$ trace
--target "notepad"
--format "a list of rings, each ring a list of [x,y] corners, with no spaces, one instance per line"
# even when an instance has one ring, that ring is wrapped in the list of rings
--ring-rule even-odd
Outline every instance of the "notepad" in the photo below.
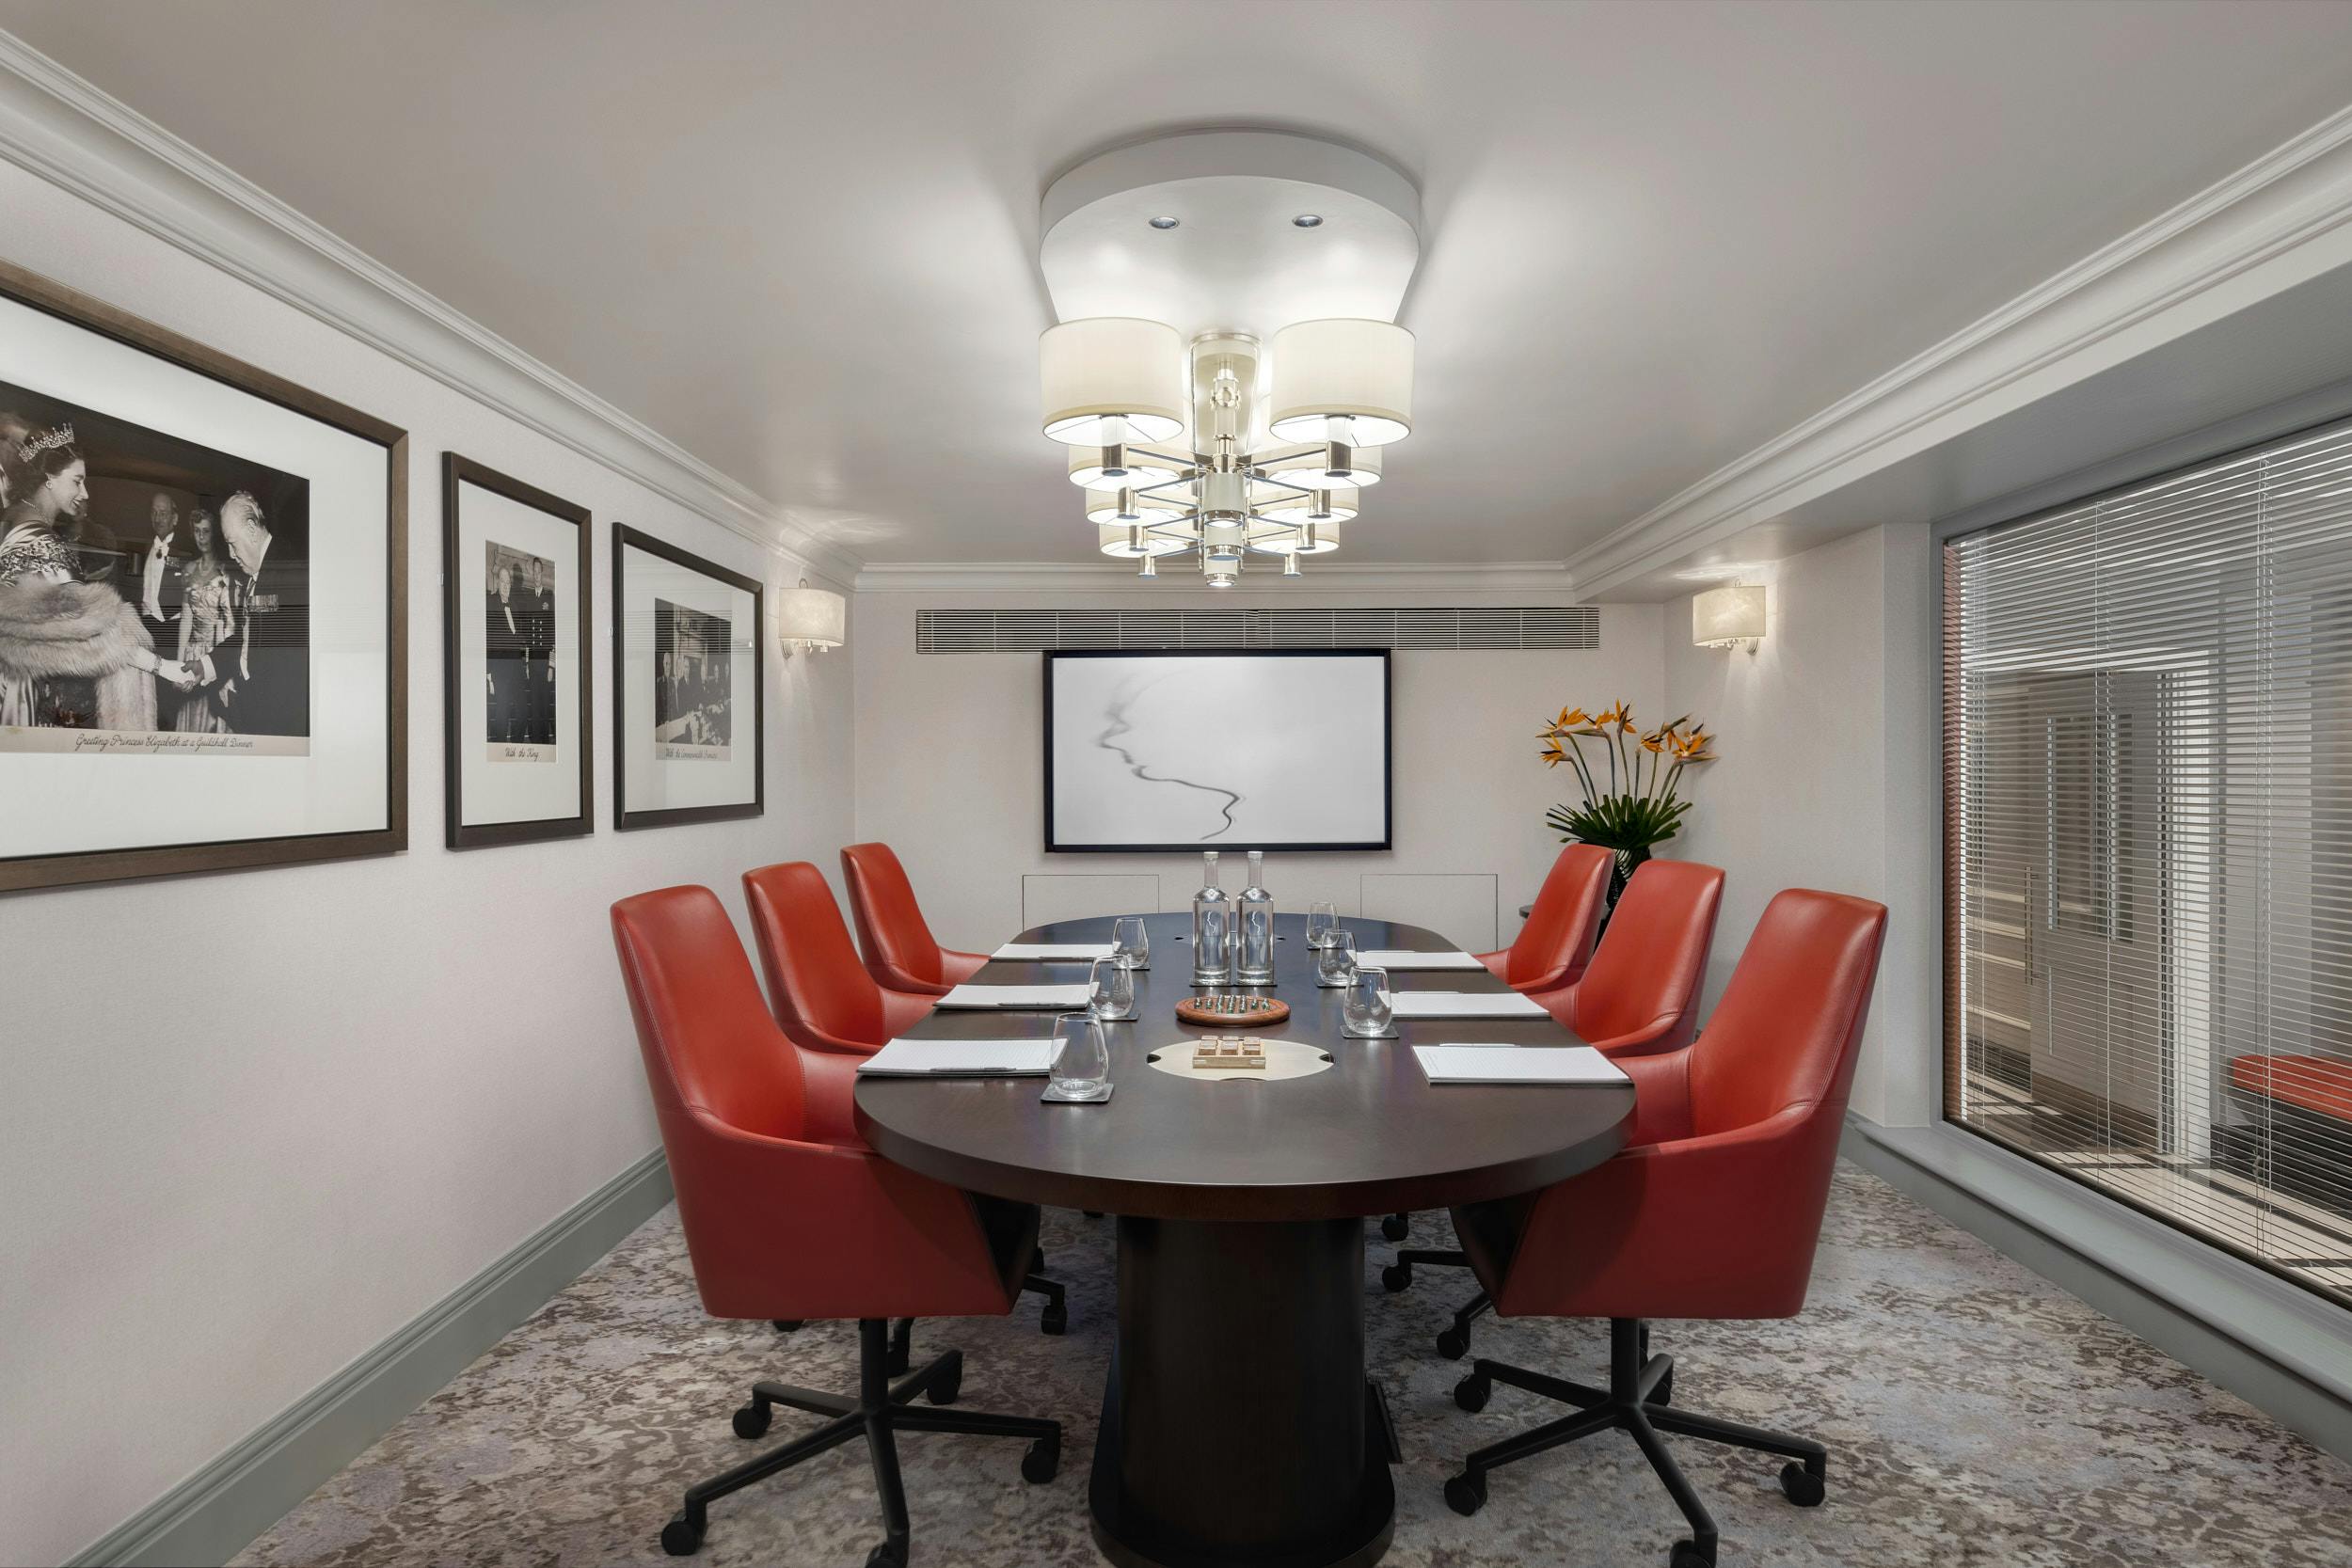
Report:
[[[1086,981],[1066,984],[1032,986],[962,984],[955,987],[935,1003],[939,1009],[1017,1009],[1048,1010],[1075,1009],[1086,1007],[1090,989]]]
[[[1396,991],[1391,998],[1391,1012],[1396,1019],[1486,1019],[1549,1016],[1537,1003],[1518,992],[1469,993],[1454,991]]]
[[[1115,942],[1104,942],[1089,943],[1006,943],[994,951],[992,958],[1002,960],[1052,960],[1089,961],[1110,957],[1115,953]]]
[[[1049,1074],[1057,1043],[1055,1039],[958,1041],[903,1038],[892,1041],[859,1064],[858,1074],[875,1076],[1030,1076]]]
[[[1474,955],[1458,951],[1422,951],[1374,949],[1359,951],[1356,956],[1359,966],[1391,971],[1482,971],[1486,968]]]
[[[1525,1048],[1510,1045],[1439,1044],[1413,1047],[1415,1057],[1431,1085],[1470,1084],[1609,1085],[1629,1083],[1629,1077],[1603,1054],[1592,1047]]]

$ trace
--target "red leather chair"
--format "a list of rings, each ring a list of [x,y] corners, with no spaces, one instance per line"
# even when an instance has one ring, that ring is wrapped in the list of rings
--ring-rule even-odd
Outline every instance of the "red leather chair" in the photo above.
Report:
[[[1493,974],[1522,992],[1547,992],[1576,982],[1592,958],[1614,861],[1613,851],[1588,844],[1570,843],[1558,854],[1514,943],[1505,950],[1476,955]]]
[[[1468,1515],[1485,1504],[1491,1469],[1607,1430],[1629,1431],[1675,1498],[1692,1532],[1673,1547],[1672,1568],[1705,1568],[1717,1560],[1715,1524],[1661,1441],[1662,1432],[1788,1457],[1780,1485],[1790,1501],[1808,1508],[1822,1500],[1827,1453],[1820,1444],[1672,1407],[1672,1357],[1647,1354],[1645,1319],[1786,1319],[1803,1308],[1885,927],[1886,909],[1864,898],[1790,889],[1768,906],[1705,1033],[1691,1050],[1620,1062],[1637,1081],[1641,1141],[1595,1169],[1520,1199],[1454,1210],[1455,1229],[1501,1316],[1606,1317],[1611,1323],[1611,1385],[1604,1390],[1479,1358],[1454,1393],[1462,1409],[1483,1409],[1496,1382],[1575,1405],[1579,1412],[1473,1452],[1444,1489],[1449,1505]]]
[[[1579,983],[1535,996],[1563,1025],[1621,1064],[1629,1058],[1676,1053],[1689,1049],[1725,879],[1723,870],[1695,862],[1651,860],[1635,868],[1610,918],[1606,933]],[[1468,1260],[1459,1249],[1404,1249],[1382,1272],[1383,1284],[1391,1293],[1408,1288],[1414,1265],[1464,1266]],[[1436,1341],[1439,1354],[1454,1359],[1469,1353],[1472,1323],[1492,1306],[1483,1291],[1466,1302]]]
[[[989,961],[988,956],[945,949],[932,936],[905,871],[895,852],[884,843],[866,843],[844,847],[841,858],[859,944],[867,973],[885,990],[937,996],[968,979]]]
[[[864,1435],[882,1501],[886,1538],[867,1564],[904,1568],[911,1528],[894,1446],[897,1432],[953,1432],[1029,1439],[1022,1472],[1033,1483],[1051,1480],[1059,1463],[1058,1422],[913,1405],[917,1395],[945,1407],[958,1395],[961,1354],[951,1349],[894,1386],[887,1380],[887,1319],[1007,1313],[1012,1308],[1038,1234],[1037,1210],[966,1194],[882,1160],[856,1138],[850,1103],[855,1061],[794,1047],[770,1019],[733,925],[708,888],[675,886],[615,903],[611,919],[698,1290],[707,1312],[727,1319],[854,1317],[861,1323],[861,1384],[854,1399],[761,1381],[733,1420],[739,1437],[762,1436],[776,1403],[829,1417],[816,1431],[690,1488],[660,1541],[672,1556],[698,1550],[712,1500]]]
[[[784,863],[745,873],[742,879],[775,1021],[794,1044],[813,1052],[867,1056],[933,1011],[935,998],[888,990],[876,985],[860,966],[835,903],[820,873],[810,863]],[[1045,1298],[1040,1328],[1052,1336],[1066,1332],[1066,1287],[1044,1276],[1041,1251],[1023,1288]],[[902,1323],[891,1337],[892,1371],[905,1370],[912,1324]],[[798,1325],[785,1318],[776,1326],[788,1331]]]
[[[796,1044],[813,1050],[867,1056],[933,1011],[935,997],[886,990],[877,985],[861,964],[832,893],[818,871],[810,863],[786,863],[745,873],[743,881],[754,931],[776,1022]]]

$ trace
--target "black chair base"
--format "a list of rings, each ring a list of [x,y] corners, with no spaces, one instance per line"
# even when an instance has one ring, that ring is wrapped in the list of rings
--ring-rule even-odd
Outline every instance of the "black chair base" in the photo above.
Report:
[[[749,1441],[766,1433],[776,1404],[833,1418],[823,1425],[789,1443],[688,1489],[681,1511],[661,1530],[660,1544],[673,1557],[697,1552],[707,1528],[708,1505],[716,1499],[863,1435],[866,1442],[882,1509],[885,1540],[868,1555],[868,1568],[905,1568],[912,1530],[894,1443],[898,1432],[944,1432],[1029,1439],[1021,1472],[1032,1483],[1050,1481],[1057,1471],[1062,1438],[1056,1420],[915,1406],[911,1402],[926,1395],[933,1407],[950,1405],[961,1389],[961,1353],[951,1349],[894,1386],[887,1380],[892,1327],[885,1320],[862,1320],[859,1393],[855,1399],[769,1382],[755,1384],[752,1402],[734,1414],[735,1433]]]
[[[1819,1443],[1670,1407],[1673,1358],[1647,1354],[1647,1327],[1638,1320],[1612,1320],[1610,1388],[1606,1391],[1479,1358],[1454,1392],[1457,1406],[1474,1412],[1484,1408],[1498,1382],[1575,1406],[1580,1413],[1526,1431],[1468,1455],[1462,1471],[1444,1484],[1446,1501],[1459,1514],[1474,1514],[1487,1499],[1487,1471],[1599,1433],[1622,1429],[1630,1434],[1672,1496],[1692,1529],[1692,1537],[1674,1544],[1670,1568],[1710,1568],[1717,1560],[1718,1535],[1713,1520],[1661,1440],[1662,1432],[1787,1457],[1780,1480],[1784,1495],[1799,1507],[1818,1506],[1824,1497],[1827,1450]]]
[[[1410,1287],[1414,1264],[1467,1268],[1469,1260],[1460,1250],[1406,1249],[1398,1251],[1392,1263],[1382,1269],[1383,1287],[1393,1294]],[[1470,1352],[1471,1324],[1493,1307],[1490,1297],[1482,1290],[1456,1310],[1452,1326],[1438,1336],[1435,1344],[1440,1355],[1456,1360]]]
[[[1384,1216],[1380,1222],[1380,1229],[1384,1238],[1392,1243],[1402,1243],[1409,1233],[1409,1213],[1400,1212]]]

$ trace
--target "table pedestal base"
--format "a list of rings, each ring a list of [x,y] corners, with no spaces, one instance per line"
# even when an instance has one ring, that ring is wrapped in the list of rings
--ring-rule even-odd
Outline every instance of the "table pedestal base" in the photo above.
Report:
[[[1119,1568],[1365,1568],[1384,1556],[1391,1534],[1391,1438],[1376,1393],[1364,1378],[1363,1224],[1358,1219],[1263,1224],[1122,1219],[1119,1223],[1119,1331],[1089,1484],[1096,1543]]]

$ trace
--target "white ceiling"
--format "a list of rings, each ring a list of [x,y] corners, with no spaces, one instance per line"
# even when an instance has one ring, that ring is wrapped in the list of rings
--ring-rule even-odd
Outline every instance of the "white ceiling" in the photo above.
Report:
[[[1164,3],[840,4],[275,0],[0,0],[0,24],[871,562],[1089,559],[1060,450],[1036,433],[1035,334],[1052,319],[1036,264],[1038,198],[1055,174],[1113,143],[1201,124],[1272,124],[1355,141],[1406,169],[1422,190],[1425,258],[1401,318],[1420,338],[1416,419],[1347,553],[1359,561],[1556,561],[2337,109],[2352,95],[2352,4],[2233,3],[1577,5]]]

